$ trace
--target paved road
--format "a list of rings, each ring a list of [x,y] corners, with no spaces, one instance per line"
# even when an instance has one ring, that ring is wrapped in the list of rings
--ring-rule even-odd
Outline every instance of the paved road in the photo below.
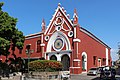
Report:
[[[85,73],[83,73],[79,75],[71,75],[71,79],[69,80],[100,80],[99,76],[101,75],[93,76],[87,76],[87,74]],[[116,75],[116,80],[120,80],[120,75]],[[112,80],[113,80],[113,79],[112,78]]]
[[[91,80],[99,76],[87,76],[87,74],[85,73],[83,73],[79,75],[71,75],[71,80]]]
[[[87,76],[87,74],[85,73],[77,75],[71,75],[71,78],[68,80],[100,80],[99,75],[95,76]],[[20,77],[21,76],[16,76],[13,78],[8,78],[10,79],[6,78],[2,78],[2,80],[21,80]],[[116,80],[120,80],[120,75],[116,75]],[[54,79],[57,80],[62,80],[60,79]],[[33,80],[33,79],[27,79],[29,80]],[[35,79],[34,80],[38,80],[39,79]],[[24,80],[23,78],[22,80]],[[43,80],[45,80],[44,78]],[[113,80],[112,78],[111,80]]]

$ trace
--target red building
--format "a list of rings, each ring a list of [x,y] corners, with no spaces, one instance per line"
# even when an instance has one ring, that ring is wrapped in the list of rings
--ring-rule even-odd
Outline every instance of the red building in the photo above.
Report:
[[[78,22],[78,16],[76,10],[74,10],[73,20],[72,21],[67,13],[66,15],[66,10],[64,10],[64,8],[59,5],[55,12],[46,30],[46,27],[44,19],[42,22],[42,32],[37,33],[26,36],[25,42],[24,43],[24,47],[22,51],[22,54],[19,53],[19,49],[18,51],[17,48],[15,52],[18,57],[23,57],[21,58],[26,59],[28,58],[27,54],[26,47],[30,47],[31,52],[30,59],[38,59],[43,57],[48,60],[56,60],[62,62],[63,66],[63,70],[70,70],[71,73],[75,74],[79,74],[83,72],[87,72],[91,67],[97,67],[105,65],[111,65],[110,47],[108,46],[103,42],[91,33],[85,29],[80,26]]]

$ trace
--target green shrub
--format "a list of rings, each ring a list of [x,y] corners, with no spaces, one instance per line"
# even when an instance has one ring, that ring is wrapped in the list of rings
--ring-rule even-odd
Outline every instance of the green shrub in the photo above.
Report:
[[[62,69],[62,64],[60,62],[52,60],[34,60],[36,61],[29,62],[29,69],[32,71],[41,71],[39,72],[47,71],[51,72],[56,71],[58,71]]]

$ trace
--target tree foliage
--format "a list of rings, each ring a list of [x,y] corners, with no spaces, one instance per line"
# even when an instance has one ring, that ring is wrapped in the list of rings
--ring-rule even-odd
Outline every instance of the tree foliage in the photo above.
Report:
[[[16,28],[17,18],[12,17],[6,12],[2,11],[2,7],[4,4],[5,3],[0,3],[0,54],[5,55],[5,56],[9,55],[9,50],[12,43],[12,48],[13,46],[12,50],[14,51],[16,46],[18,49],[22,49],[24,45],[24,42],[25,38],[23,34],[23,33]]]

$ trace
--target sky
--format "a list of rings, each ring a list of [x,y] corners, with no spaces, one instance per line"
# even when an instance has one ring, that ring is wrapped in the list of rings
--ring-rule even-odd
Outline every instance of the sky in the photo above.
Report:
[[[117,54],[118,48],[118,44],[120,41],[120,0],[0,0],[0,2],[4,2],[4,6],[2,7],[3,11],[8,12],[10,16],[15,17],[13,18],[18,18],[17,27],[20,30],[25,34],[23,35],[27,35],[39,32],[41,31],[41,23],[43,18],[45,19],[46,25],[47,27],[50,22],[55,11],[58,5],[58,3],[61,3],[61,5],[67,12],[67,14],[70,14],[70,17],[72,20],[73,16],[74,9],[77,9],[78,16],[79,18],[79,25],[86,29],[92,33],[100,39],[109,46],[111,47],[111,55],[113,60],[117,60],[118,58],[116,52]]]

